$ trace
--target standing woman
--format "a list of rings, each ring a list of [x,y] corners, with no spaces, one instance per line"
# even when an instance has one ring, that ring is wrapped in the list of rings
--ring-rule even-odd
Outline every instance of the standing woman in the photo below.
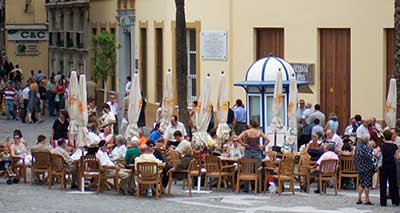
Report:
[[[354,159],[355,167],[360,179],[358,189],[358,200],[355,204],[362,204],[363,202],[361,200],[363,190],[365,193],[365,205],[374,205],[370,202],[369,195],[369,190],[372,186],[373,180],[373,176],[375,172],[374,160],[373,151],[368,145],[369,137],[361,137],[357,145],[356,144]]]
[[[249,158],[253,158],[260,159],[260,161],[262,157],[261,152],[262,154],[262,150],[270,141],[270,140],[267,135],[266,135],[260,130],[258,121],[252,120],[250,122],[250,129],[244,131],[238,136],[238,140],[245,148],[245,157]],[[267,142],[263,145],[260,144],[260,139],[262,138]]]
[[[69,123],[67,119],[68,119],[68,115],[66,111],[61,111],[58,113],[58,117],[54,122],[51,130],[51,134],[50,139],[54,148],[56,147],[57,141],[57,140],[62,139],[68,140],[69,138],[69,133],[68,129]]]
[[[37,107],[39,103],[39,98],[38,87],[37,83],[32,83],[30,86],[29,96],[28,100],[27,111],[27,119],[28,123],[36,122],[37,120],[35,116],[35,112],[37,111]]]
[[[65,108],[64,107],[64,98],[65,88],[64,81],[62,78],[58,83],[56,87],[55,105],[57,113],[59,113],[61,109]]]
[[[338,130],[339,122],[335,113],[330,113],[329,119],[325,127],[325,132],[327,129],[331,129],[333,133],[334,133],[338,134]]]
[[[378,146],[375,153],[376,157],[380,151],[382,154],[382,166],[380,170],[380,202],[381,206],[387,206],[387,183],[389,180],[389,190],[391,198],[391,201],[393,205],[399,206],[399,193],[397,183],[397,172],[395,158],[395,154],[398,148],[396,144],[393,143],[392,138],[392,134],[390,130],[385,130],[383,133],[385,141]]]

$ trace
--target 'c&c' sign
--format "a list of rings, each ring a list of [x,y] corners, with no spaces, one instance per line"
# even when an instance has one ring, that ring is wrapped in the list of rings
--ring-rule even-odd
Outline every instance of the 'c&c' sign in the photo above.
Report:
[[[31,30],[8,30],[8,40],[13,41],[47,41],[49,36],[47,31]]]

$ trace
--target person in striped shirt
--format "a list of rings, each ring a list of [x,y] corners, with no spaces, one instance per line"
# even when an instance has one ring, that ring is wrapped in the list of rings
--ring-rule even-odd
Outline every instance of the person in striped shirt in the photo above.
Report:
[[[12,87],[12,83],[10,82],[9,81],[8,86],[4,91],[4,103],[6,107],[6,114],[7,120],[11,120],[11,118],[15,119],[14,106],[14,101],[16,94],[16,90]]]

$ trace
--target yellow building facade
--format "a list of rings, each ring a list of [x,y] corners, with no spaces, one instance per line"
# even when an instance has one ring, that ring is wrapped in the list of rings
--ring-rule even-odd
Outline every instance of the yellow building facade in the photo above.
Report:
[[[45,0],[36,0],[34,1],[6,1],[5,6],[5,31],[5,50],[6,58],[14,64],[14,66],[18,64],[23,71],[25,77],[29,76],[31,70],[37,71],[40,70],[47,74],[48,72],[48,32],[46,11],[45,4]]]
[[[217,0],[186,0],[186,15],[187,27],[196,35],[187,37],[193,40],[194,51],[189,51],[188,56],[194,55],[195,61],[188,66],[195,66],[195,87],[193,96],[199,96],[203,79],[208,72],[212,75],[214,90],[217,86],[219,73],[222,69],[227,74],[229,96],[232,101],[238,98],[245,100],[245,92],[242,88],[233,86],[234,82],[244,81],[247,68],[259,58],[267,55],[271,52],[291,63],[309,64],[314,67],[310,77],[313,81],[309,85],[310,91],[300,94],[300,97],[311,103],[334,104],[334,108],[325,106],[327,115],[333,109],[337,114],[343,109],[345,116],[360,114],[367,117],[376,116],[379,121],[383,119],[387,80],[392,59],[389,51],[394,15],[394,1],[365,0],[348,0],[326,1],[317,0],[301,1],[283,0],[279,1],[265,0]],[[137,35],[136,40],[140,74],[144,64],[146,73],[145,88],[149,102],[158,102],[160,96],[154,83],[159,77],[157,70],[160,65],[157,53],[160,29],[162,33],[162,69],[163,77],[168,68],[174,70],[175,62],[175,1],[155,0],[136,0]],[[202,60],[204,54],[201,41],[202,32],[227,32],[226,60]],[[217,95],[212,97],[215,104]],[[347,119],[341,121],[347,123]],[[265,50],[260,49],[261,45]]]

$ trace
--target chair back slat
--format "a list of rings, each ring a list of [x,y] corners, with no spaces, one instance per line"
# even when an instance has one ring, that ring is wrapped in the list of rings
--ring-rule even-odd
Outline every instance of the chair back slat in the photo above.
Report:
[[[32,167],[35,169],[46,169],[50,167],[51,165],[51,153],[48,151],[38,151],[36,152],[32,152]]]
[[[51,163],[52,171],[57,172],[61,172],[65,170],[65,166],[66,164],[63,157],[61,155],[55,154],[51,154]]]
[[[264,154],[269,157],[269,159],[273,161],[276,160],[277,154],[277,152],[275,151],[266,151]]]
[[[340,171],[343,172],[351,172],[355,173],[356,172],[355,167],[354,160],[354,156],[350,155],[351,156],[342,156],[340,162]]]
[[[294,172],[294,158],[285,158],[280,161],[279,171],[279,175],[288,176],[292,176]]]
[[[188,170],[192,172],[199,172],[199,165],[196,159],[192,159],[189,165]]]
[[[98,160],[95,155],[86,155],[81,157],[81,168],[83,171],[84,172],[99,172],[100,165],[99,164]]]
[[[321,162],[320,169],[321,175],[331,175],[336,174],[338,165],[338,160],[324,160]]]
[[[207,172],[220,172],[221,170],[221,162],[220,158],[211,155],[206,157],[206,168]]]
[[[155,180],[159,177],[159,172],[158,163],[152,162],[139,162],[141,163],[137,163],[137,168],[136,172],[137,172],[139,178],[142,180],[148,181]]]
[[[241,158],[239,161],[239,173],[242,175],[256,175],[257,171],[257,169],[258,159],[250,158]]]

